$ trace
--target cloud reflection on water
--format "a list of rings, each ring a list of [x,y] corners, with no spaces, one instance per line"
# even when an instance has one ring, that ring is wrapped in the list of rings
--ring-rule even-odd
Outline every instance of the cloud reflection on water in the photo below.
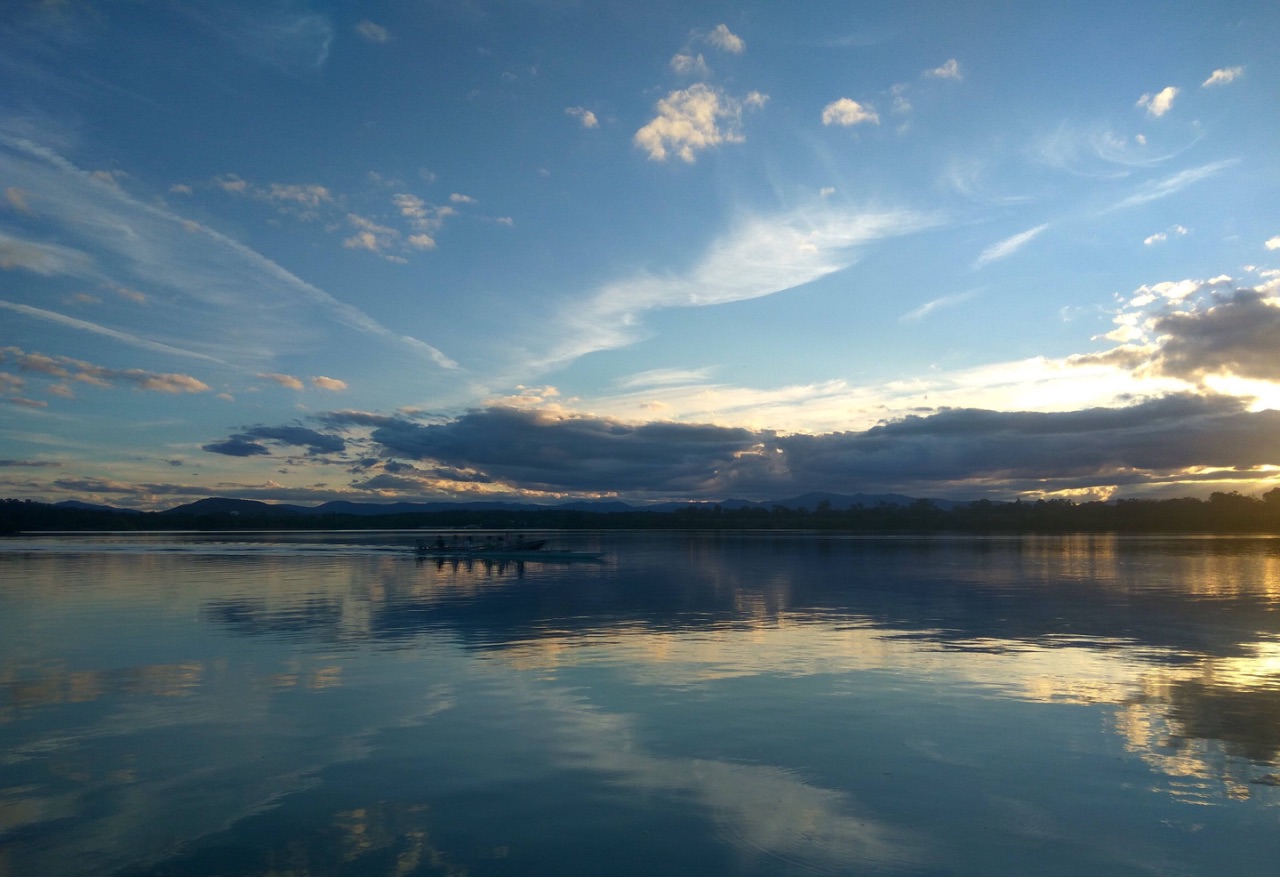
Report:
[[[17,736],[0,769],[61,767],[39,780],[0,788],[0,833],[75,819],[60,843],[62,863],[112,844],[159,850],[203,836],[316,787],[335,765],[372,759],[392,729],[424,727],[482,694],[536,725],[558,762],[632,793],[694,802],[740,853],[824,871],[854,860],[878,868],[908,867],[934,854],[931,841],[861,803],[858,796],[767,758],[761,763],[658,751],[626,710],[595,700],[605,689],[648,690],[697,701],[741,680],[827,679],[831,696],[855,696],[869,674],[985,700],[1097,707],[1103,727],[1154,771],[1153,788],[1190,802],[1275,801],[1275,790],[1254,781],[1280,756],[1280,555],[1270,541],[1226,540],[1157,544],[1105,538],[866,543],[765,538],[756,542],[691,540],[676,552],[681,577],[674,582],[669,557],[638,536],[625,557],[604,568],[431,564],[375,555],[338,558],[90,555],[80,564],[57,558],[2,594],[12,608],[20,596],[44,619],[37,639],[15,628],[0,663],[0,733]],[[942,765],[955,756],[935,739],[908,740],[927,764]],[[110,818],[88,819],[91,800],[113,800]],[[606,688],[581,688],[584,673],[610,680]],[[154,745],[180,729],[184,745]],[[113,653],[112,666],[86,666]]]

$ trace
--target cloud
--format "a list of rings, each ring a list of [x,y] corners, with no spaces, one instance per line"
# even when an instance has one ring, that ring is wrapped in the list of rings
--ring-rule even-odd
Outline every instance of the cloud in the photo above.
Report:
[[[669,65],[673,72],[685,76],[705,77],[709,76],[711,71],[701,53],[694,55],[686,53],[678,53],[671,58]]]
[[[260,379],[272,381],[288,389],[301,391],[304,387],[302,381],[296,377],[290,375],[277,373],[261,373],[256,376]]]
[[[609,283],[597,289],[586,302],[577,302],[558,320],[565,337],[550,355],[549,362],[559,362],[597,350],[620,346],[632,341],[641,313],[658,308],[715,305],[760,298],[800,286],[855,264],[859,247],[881,239],[907,234],[939,223],[939,217],[905,210],[848,210],[820,203],[810,208],[780,215],[747,219],[727,234],[712,242],[698,261],[681,273],[645,274]]]
[[[323,454],[340,453],[346,449],[346,441],[341,437],[297,425],[280,426],[259,426],[247,428],[225,440],[204,445],[202,449],[208,452],[237,457],[270,455],[270,450],[261,442],[270,442],[277,445],[307,447],[309,455],[315,456]]]
[[[1236,166],[1240,162],[1235,159],[1228,159],[1185,170],[1156,181],[1150,182],[1133,194],[1111,206],[1108,210],[1117,210],[1142,205],[1177,193],[1191,185],[1214,176],[1229,167]]]
[[[1275,296],[1277,282],[1271,281],[1252,287],[1239,287],[1227,276],[1203,280],[1185,280],[1140,287],[1115,317],[1117,328],[1106,337],[1122,342],[1121,346],[1102,352],[1071,357],[1074,364],[1107,363],[1140,373],[1172,377],[1199,384],[1216,375],[1280,383],[1280,359],[1274,351],[1280,350],[1280,300]]]
[[[738,143],[746,141],[740,127],[744,108],[763,106],[768,97],[753,91],[742,99],[736,99],[705,83],[698,83],[685,90],[673,91],[657,103],[658,115],[635,133],[634,144],[647,153],[650,160],[665,161],[672,153],[689,164],[695,161],[696,153],[727,143]]]
[[[1280,301],[1257,289],[1237,289],[1230,293],[1214,295],[1209,305],[1200,309],[1180,310],[1157,318],[1151,326],[1158,339],[1153,365],[1157,373],[1196,380],[1207,374],[1229,374],[1241,377],[1280,382]]]
[[[312,385],[319,389],[334,392],[340,392],[345,390],[349,387],[344,381],[330,377],[320,376],[314,376],[311,380]]]
[[[391,261],[403,262],[403,258],[393,255],[390,251],[400,250],[402,246],[402,236],[399,230],[379,224],[373,220],[350,212],[347,216],[348,223],[357,229],[355,234],[343,240],[343,247],[350,249],[363,249],[383,257]]]
[[[906,83],[897,83],[890,87],[890,94],[892,98],[892,105],[891,112],[895,114],[905,114],[910,112],[913,108],[909,98],[910,90],[910,85]]]
[[[1174,101],[1180,90],[1173,86],[1169,86],[1154,94],[1145,94],[1137,101],[1136,105],[1145,108],[1149,116],[1156,118],[1164,116],[1172,107]]]
[[[1165,231],[1154,233],[1143,240],[1144,245],[1150,246],[1159,243],[1165,242],[1171,234],[1177,236],[1184,236],[1189,233],[1188,229],[1180,225],[1174,225]]]
[[[1210,87],[1228,84],[1243,75],[1245,69],[1239,65],[1234,67],[1217,69],[1202,83],[1202,87]]]
[[[334,202],[334,197],[327,187],[319,184],[271,183],[264,186],[257,185],[235,174],[225,174],[213,178],[211,182],[213,186],[229,194],[245,197],[273,205],[279,212],[294,216],[304,221],[313,221],[320,218],[319,208]],[[181,189],[189,195],[192,191],[190,186],[174,186],[169,191]]]
[[[295,76],[316,74],[327,60],[333,37],[333,28],[327,16],[295,8],[295,4],[250,4],[245,6],[227,3],[181,3],[173,11],[220,38],[234,49],[256,62]]]
[[[437,246],[434,236],[444,225],[445,220],[449,217],[457,215],[458,211],[453,206],[430,204],[418,196],[408,193],[398,193],[393,196],[393,203],[402,217],[408,220],[411,228],[416,233],[409,236],[406,241],[409,246],[415,249],[433,249]],[[477,202],[468,196],[455,193],[449,198],[453,204],[468,204]]]
[[[202,450],[212,453],[235,457],[242,457],[270,455],[269,449],[263,445],[244,437],[234,436],[222,441],[209,443],[202,446]]]
[[[605,417],[497,407],[473,411],[447,422],[426,425],[398,418],[385,419],[371,431],[371,440],[393,456],[480,474],[510,487],[556,492],[620,493],[639,498],[746,496],[759,499],[823,489],[840,492],[907,490],[953,492],[1077,489],[1175,478],[1199,467],[1253,469],[1280,463],[1280,448],[1273,439],[1280,427],[1280,411],[1247,412],[1239,399],[1185,394],[1147,400],[1125,407],[1062,412],[1002,412],[978,409],[952,409],[883,423],[863,431],[785,435],[771,431],[658,421],[637,423]]]
[[[101,388],[111,388],[116,381],[131,384],[137,389],[171,394],[208,392],[210,387],[201,381],[189,375],[173,373],[158,373],[136,368],[116,369],[101,366],[66,356],[52,356],[26,351],[16,347],[0,348],[0,361],[13,360],[22,371],[56,378],[73,380]]]
[[[536,411],[510,408],[495,408],[471,412],[445,424],[424,425],[400,419],[374,429],[370,438],[395,456],[432,461],[457,468],[478,469],[492,477],[528,488],[590,490],[600,489],[669,492],[698,491],[710,472],[757,442],[747,429],[662,423],[635,425],[582,415],[551,415]]]
[[[21,213],[30,215],[32,211],[29,206],[27,200],[27,193],[18,187],[10,186],[5,189],[5,200],[13,209]]]
[[[222,360],[201,353],[180,349],[131,334],[122,332],[55,312],[16,303],[0,300],[0,309],[9,310],[30,317],[110,338],[138,348],[222,364]]]
[[[570,107],[565,109],[565,114],[578,118],[582,126],[589,129],[598,127],[599,123],[597,118],[594,113],[580,106]]]
[[[920,306],[905,314],[899,319],[903,322],[913,322],[918,321],[938,310],[951,307],[965,302],[977,296],[977,290],[968,291],[934,299]]]
[[[984,249],[972,266],[975,270],[981,268],[990,263],[1008,257],[1019,250],[1038,236],[1049,227],[1049,223],[1045,223],[1014,235],[1000,241]]]
[[[269,200],[275,202],[295,202],[310,208],[315,208],[334,199],[326,187],[315,184],[289,184],[271,183],[268,188],[265,197]]]
[[[739,37],[730,32],[727,26],[723,23],[716,26],[707,36],[708,43],[723,51],[733,54],[742,54],[746,48],[745,42]]]
[[[148,329],[166,340],[177,339],[206,358],[252,362],[282,344],[297,342],[318,318],[400,345],[449,369],[457,365],[437,349],[418,339],[393,332],[354,306],[341,302],[241,243],[155,203],[136,200],[118,186],[104,186],[57,153],[26,138],[12,136],[0,122],[0,177],[41,195],[41,215],[60,239],[101,255],[101,261],[69,258],[50,262],[71,277],[167,292],[175,306],[153,315]],[[248,324],[239,316],[250,309],[259,316]],[[103,334],[115,331],[96,326]],[[53,314],[50,319],[69,320]]]
[[[390,35],[388,29],[366,19],[360,21],[356,26],[356,31],[365,39],[370,42],[379,44],[386,43],[390,40]]]
[[[1274,236],[1266,241],[1264,245],[1268,250],[1273,250],[1280,249],[1280,236]]]
[[[962,80],[963,76],[960,70],[957,60],[953,58],[938,67],[924,71],[923,76],[934,78],[954,80]]]
[[[7,271],[17,269],[25,270],[45,276],[64,275],[87,277],[92,275],[93,260],[88,254],[65,246],[19,239],[0,232],[0,269]]]
[[[824,107],[822,114],[823,124],[827,126],[836,125],[847,127],[863,123],[879,124],[880,120],[874,108],[870,104],[864,105],[848,98],[840,98]]]

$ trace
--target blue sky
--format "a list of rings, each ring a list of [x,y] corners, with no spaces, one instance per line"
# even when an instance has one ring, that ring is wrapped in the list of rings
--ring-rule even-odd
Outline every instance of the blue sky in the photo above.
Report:
[[[1272,3],[617,3],[562,0],[390,0],[376,3],[18,0],[0,12],[0,496],[161,508],[211,494],[303,503],[331,500],[785,498],[811,489],[963,498],[1173,496],[1229,490],[1258,494],[1280,482],[1280,60],[1280,9]]]

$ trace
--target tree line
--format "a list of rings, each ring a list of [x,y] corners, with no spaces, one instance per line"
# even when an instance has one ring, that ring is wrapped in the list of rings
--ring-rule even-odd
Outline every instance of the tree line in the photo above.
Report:
[[[824,501],[814,509],[778,507],[727,508],[716,504],[694,503],[669,511],[601,511],[537,508],[525,510],[458,510],[379,515],[274,513],[268,505],[259,511],[234,513],[130,512],[57,506],[28,500],[0,499],[0,533],[51,531],[258,530],[339,530],[431,528],[546,529],[803,529],[877,533],[1051,533],[1074,532],[1165,533],[1280,533],[1280,487],[1255,498],[1235,492],[1217,492],[1208,498],[1144,499],[1078,503],[1065,499],[1005,502],[982,500],[945,508],[928,499],[904,505],[880,504],[839,509]]]

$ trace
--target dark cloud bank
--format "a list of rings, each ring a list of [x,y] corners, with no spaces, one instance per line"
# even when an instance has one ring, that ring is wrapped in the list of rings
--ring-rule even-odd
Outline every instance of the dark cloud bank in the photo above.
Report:
[[[493,481],[525,489],[570,493],[615,492],[637,498],[777,498],[804,491],[887,492],[967,497],[1117,485],[1138,488],[1168,481],[1251,479],[1259,476],[1256,467],[1280,462],[1280,411],[1252,412],[1237,398],[1186,394],[1138,402],[1128,407],[1049,413],[954,409],[885,423],[864,431],[801,436],[709,425],[666,423],[633,424],[596,416],[559,414],[501,407],[474,410],[447,422],[426,424],[406,418],[354,412],[334,412],[320,418],[328,433],[297,427],[257,427],[205,446],[206,451],[240,456],[270,453],[265,442],[306,447],[312,455],[340,452],[348,442],[339,432],[356,427],[371,429],[370,440],[383,459],[419,461],[423,469],[399,463],[384,467],[398,486],[414,484],[407,476],[452,474],[460,480]]]

